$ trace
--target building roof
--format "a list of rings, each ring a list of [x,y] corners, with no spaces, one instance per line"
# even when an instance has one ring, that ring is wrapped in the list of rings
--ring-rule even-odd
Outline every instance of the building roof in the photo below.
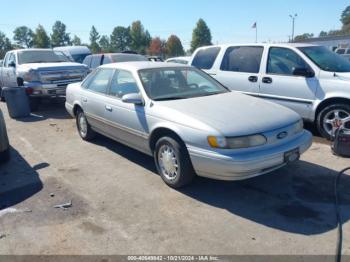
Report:
[[[297,43],[306,43],[328,41],[345,40],[350,40],[350,35],[346,35],[342,36],[332,36],[320,37],[304,39],[305,40],[294,41]]]

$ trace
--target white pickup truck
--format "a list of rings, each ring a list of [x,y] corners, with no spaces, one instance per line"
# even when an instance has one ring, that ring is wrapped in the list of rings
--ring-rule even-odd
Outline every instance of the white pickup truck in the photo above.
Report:
[[[84,65],[76,63],[70,62],[67,57],[60,52],[56,52],[51,49],[26,49],[22,50],[15,50],[7,52],[0,68],[0,92],[3,87],[17,87],[21,86],[25,87],[30,98],[32,107],[36,107],[41,98],[48,97],[64,96],[68,84],[82,81],[88,73],[88,68]],[[3,95],[1,91],[1,97],[3,101]]]
[[[302,44],[247,44],[241,45],[234,44],[230,45],[210,46],[197,49],[193,55],[190,64],[205,71],[225,86],[233,90],[281,104],[294,110],[302,116],[304,120],[315,123],[319,131],[324,137],[329,138],[334,130],[350,119],[350,62],[342,57],[321,46]]]

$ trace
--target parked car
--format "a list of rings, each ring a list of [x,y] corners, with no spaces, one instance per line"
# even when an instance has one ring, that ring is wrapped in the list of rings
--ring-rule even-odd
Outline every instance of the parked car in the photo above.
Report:
[[[105,65],[97,69],[81,83],[69,85],[67,90],[66,109],[75,118],[79,135],[85,140],[92,140],[96,132],[100,133],[154,157],[157,170],[166,184],[176,188],[189,184],[195,175],[225,180],[240,180],[268,173],[298,159],[311,145],[312,135],[303,128],[303,122],[300,116],[290,109],[252,97],[230,91],[202,71],[192,67],[180,65],[163,63],[136,62]]]
[[[85,57],[92,54],[89,48],[85,46],[67,46],[63,47],[56,47],[52,50],[56,51],[60,51],[61,52],[70,59],[70,61],[79,63],[83,63]]]
[[[85,58],[83,62],[83,64],[84,64],[90,68],[90,72],[95,69],[101,65],[105,65],[106,64],[123,62],[140,61],[148,61],[146,57],[138,54],[128,53],[108,53],[106,54],[100,54],[90,55]]]
[[[304,44],[247,44],[245,45],[230,45],[214,46],[199,48],[192,57],[191,65],[201,69],[211,75],[228,88],[254,96],[272,101],[288,107],[294,110],[302,116],[304,120],[314,122],[322,136],[330,138],[334,128],[339,127],[344,121],[350,117],[350,62],[324,47]]]
[[[350,60],[350,48],[339,48],[335,50],[336,53],[340,55],[349,60]]]
[[[166,60],[166,62],[171,63],[176,63],[183,64],[187,65],[191,59],[191,57],[173,57],[175,58],[170,58]]]
[[[24,50],[16,50],[7,52],[3,63],[3,67],[0,68],[0,92],[3,87],[15,87],[22,86],[26,87],[27,92],[30,97],[32,109],[35,109],[41,98],[48,97],[64,96],[67,84],[83,81],[88,72],[88,68],[84,65],[76,63],[70,62],[67,58],[62,55],[57,53],[51,49],[26,49]],[[3,101],[2,91],[0,95]]]
[[[0,111],[0,163],[7,162],[5,161],[9,160],[10,154],[10,149],[9,142],[7,134],[6,126],[3,114],[1,110]]]
[[[148,61],[155,62],[164,62],[164,61],[161,57],[157,56],[147,56]]]

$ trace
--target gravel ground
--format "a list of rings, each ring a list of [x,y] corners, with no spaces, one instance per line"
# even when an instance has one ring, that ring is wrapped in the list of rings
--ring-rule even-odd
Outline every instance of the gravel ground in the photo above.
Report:
[[[0,106],[6,117],[10,141],[12,158],[10,162],[0,167],[0,254],[96,254],[227,254],[299,254],[334,254],[337,236],[333,192],[333,181],[337,172],[350,164],[350,160],[332,155],[328,143],[317,136],[311,149],[303,155],[300,161],[268,175],[240,182],[224,182],[198,178],[192,186],[181,190],[174,190],[166,186],[156,173],[152,158],[99,135],[93,143],[83,142],[77,134],[74,121],[65,111],[64,104],[60,101],[53,105],[43,105],[37,113],[29,118],[18,120],[9,119],[4,102]],[[350,175],[342,177],[340,188],[344,229],[344,253],[350,255]],[[72,207],[65,210],[52,208],[53,206],[72,201]]]

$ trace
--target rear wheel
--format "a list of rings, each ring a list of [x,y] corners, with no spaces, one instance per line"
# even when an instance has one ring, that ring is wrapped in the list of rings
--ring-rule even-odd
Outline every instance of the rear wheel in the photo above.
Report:
[[[158,172],[162,178],[165,183],[171,187],[175,188],[179,188],[187,185],[191,183],[195,176],[195,174],[189,155],[185,146],[180,140],[175,137],[167,136],[159,139],[156,144],[154,154],[155,162]]]
[[[330,140],[332,136],[334,131],[335,130],[341,126],[347,121],[350,121],[350,105],[344,104],[336,104],[325,107],[318,115],[317,120],[317,126],[318,130],[322,136]]]
[[[96,134],[92,129],[88,122],[84,113],[82,110],[78,110],[76,116],[76,123],[79,135],[83,140],[88,141],[92,140],[95,136]]]

